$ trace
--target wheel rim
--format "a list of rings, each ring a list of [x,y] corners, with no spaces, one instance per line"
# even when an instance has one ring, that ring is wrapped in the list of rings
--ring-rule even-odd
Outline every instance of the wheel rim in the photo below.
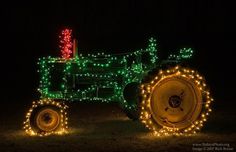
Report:
[[[162,126],[172,127],[181,129],[190,126],[192,122],[194,122],[198,117],[201,112],[202,104],[202,97],[200,91],[196,86],[195,84],[190,81],[186,78],[182,78],[174,75],[171,75],[164,79],[163,79],[156,84],[151,97],[151,112],[153,117],[158,124]]]
[[[56,129],[59,125],[60,121],[60,117],[57,111],[56,111],[52,109],[46,108],[48,109],[44,109],[39,112],[36,118],[36,121],[37,125],[41,130],[46,131],[52,131]]]

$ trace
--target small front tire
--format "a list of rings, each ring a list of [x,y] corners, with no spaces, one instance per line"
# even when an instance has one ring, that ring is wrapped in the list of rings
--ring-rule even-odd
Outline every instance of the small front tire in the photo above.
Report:
[[[62,134],[66,132],[67,128],[68,128],[67,123],[68,118],[66,117],[67,113],[66,111],[67,107],[64,103],[60,102],[57,102],[50,99],[41,99],[41,100],[34,102],[33,102],[32,106],[26,116],[26,120],[24,123],[24,130],[25,130],[27,134],[32,135],[44,136],[52,134]]]

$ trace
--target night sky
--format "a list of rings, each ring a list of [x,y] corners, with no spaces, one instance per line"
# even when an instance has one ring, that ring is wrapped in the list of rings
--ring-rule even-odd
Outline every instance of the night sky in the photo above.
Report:
[[[205,76],[215,98],[221,102],[235,102],[235,57],[233,54],[235,50],[235,45],[232,37],[236,34],[233,11],[233,5],[218,1],[177,1],[173,2],[169,1],[155,3],[150,1],[145,1],[139,2],[136,0],[122,1],[93,2],[89,0],[82,2],[75,3],[65,2],[59,0],[55,2],[40,3],[34,2],[12,2],[2,5],[1,12],[2,18],[1,27],[1,40],[2,44],[1,51],[1,94],[4,99],[3,102],[8,102],[12,101],[30,103],[32,99],[38,99],[37,87],[39,82],[37,70],[37,58],[45,56],[59,56],[60,52],[58,48],[58,35],[63,27],[69,27],[73,29],[73,33],[79,42],[79,52],[84,53],[90,53],[97,50],[103,50],[108,53],[119,53],[146,47],[146,43],[149,37],[158,38],[159,56],[164,59],[171,52],[179,50],[182,47],[192,47],[195,51],[194,59],[192,60],[191,65]]]

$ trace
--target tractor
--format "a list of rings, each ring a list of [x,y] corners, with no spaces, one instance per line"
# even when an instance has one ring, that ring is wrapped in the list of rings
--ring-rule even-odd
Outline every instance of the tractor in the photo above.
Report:
[[[40,79],[38,91],[40,92],[40,99],[33,102],[31,107],[27,113],[23,128],[28,135],[43,136],[54,134],[63,134],[68,132],[67,102],[71,101],[78,102],[90,101],[94,102],[117,103],[122,108],[124,112],[130,119],[140,121],[155,135],[159,136],[174,135],[190,135],[199,131],[203,125],[211,111],[210,106],[213,99],[210,94],[204,78],[196,71],[181,63],[191,58],[194,51],[190,48],[184,48],[174,55],[169,55],[167,59],[161,61],[157,55],[157,46],[155,38],[150,38],[146,48],[130,52],[117,54],[108,54],[101,52],[94,54],[78,54],[77,40],[72,40],[71,29],[64,29],[61,35],[61,47],[62,57],[45,57],[38,59]]]

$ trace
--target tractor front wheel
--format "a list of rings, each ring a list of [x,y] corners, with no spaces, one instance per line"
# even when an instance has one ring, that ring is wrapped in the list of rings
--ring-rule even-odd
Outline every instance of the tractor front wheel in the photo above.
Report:
[[[53,134],[61,134],[65,133],[68,127],[67,126],[67,121],[66,112],[67,106],[63,103],[54,101],[50,99],[43,99],[32,103],[32,106],[26,116],[26,120],[24,123],[24,128],[27,134],[31,135],[35,135],[42,136]]]

